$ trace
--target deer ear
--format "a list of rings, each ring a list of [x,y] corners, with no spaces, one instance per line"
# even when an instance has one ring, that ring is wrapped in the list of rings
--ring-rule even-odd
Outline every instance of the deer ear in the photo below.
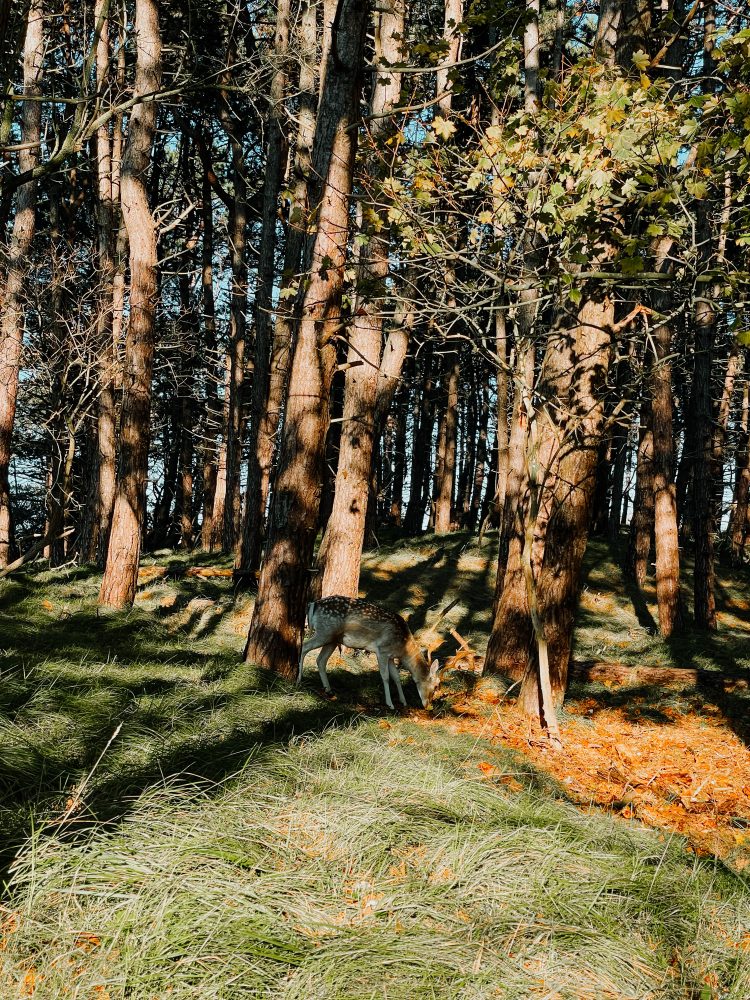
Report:
[[[431,662],[430,668],[430,675],[435,676],[439,673],[439,661],[436,659]]]

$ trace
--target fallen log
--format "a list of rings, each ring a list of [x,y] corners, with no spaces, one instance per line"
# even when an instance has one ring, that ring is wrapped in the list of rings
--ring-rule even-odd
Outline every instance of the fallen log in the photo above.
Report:
[[[663,686],[677,686],[693,688],[698,684],[699,673],[697,669],[645,666],[629,666],[625,664],[600,661],[572,661],[570,673],[574,678],[588,682],[634,686],[648,685]]]

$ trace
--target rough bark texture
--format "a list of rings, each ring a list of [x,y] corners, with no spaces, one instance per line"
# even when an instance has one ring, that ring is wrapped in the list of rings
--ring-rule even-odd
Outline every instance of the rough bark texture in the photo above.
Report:
[[[535,537],[539,612],[547,645],[551,696],[555,709],[562,705],[567,687],[574,618],[580,589],[581,569],[587,543],[598,452],[604,417],[603,398],[610,359],[614,309],[613,301],[606,294],[589,298],[581,310],[569,369],[562,367],[566,351],[557,352],[554,359],[547,357],[551,370],[547,383],[558,395],[567,388],[568,427],[564,429],[561,449],[559,430],[549,411],[545,411],[540,433],[540,465],[545,474],[540,514],[535,530]],[[527,670],[522,683],[519,701],[526,714],[533,717],[540,712],[541,694],[538,670]]]
[[[653,454],[654,524],[656,566],[656,587],[660,634],[666,638],[670,637],[680,623],[681,614],[680,599],[680,568],[679,541],[676,497],[672,400],[672,369],[670,357],[672,346],[672,332],[668,323],[660,322],[654,330],[655,360],[651,375]]]
[[[0,321],[0,569],[8,565],[12,546],[9,471],[12,438],[15,419],[24,324],[24,283],[29,263],[28,259],[34,236],[36,217],[36,181],[32,180],[21,186],[17,193],[14,222],[6,268],[5,287],[3,291]],[[32,0],[29,7],[23,58],[23,93],[32,97],[40,95],[44,46],[43,18],[44,6],[42,0]],[[28,100],[23,105],[22,148],[19,154],[19,167],[22,172],[34,168],[39,161],[39,146],[42,104],[39,100]]]
[[[336,594],[354,597],[358,595],[361,556],[365,537],[368,502],[373,463],[373,446],[376,427],[375,418],[382,348],[385,283],[388,273],[388,237],[371,232],[369,241],[361,250],[358,271],[358,293],[357,308],[350,334],[339,457],[332,510],[318,556],[318,563],[322,577],[320,594],[324,597]],[[376,13],[375,34],[375,64],[371,106],[372,120],[371,131],[373,144],[377,144],[383,137],[387,122],[386,114],[398,103],[402,75],[389,70],[384,75],[377,67],[400,61],[404,27],[404,8],[401,0],[394,0],[391,6],[382,8]]]
[[[436,534],[444,534],[450,532],[454,525],[453,497],[456,474],[459,388],[460,372],[458,354],[453,352],[445,358],[447,371],[444,380],[444,390],[445,408],[442,415],[436,460],[435,507],[434,529]]]
[[[645,586],[651,549],[651,541],[654,529],[654,501],[653,436],[651,424],[652,418],[650,400],[644,399],[641,408],[639,428],[639,440],[636,470],[636,485],[633,516],[631,526],[628,567],[640,590]]]
[[[573,619],[579,590],[581,564],[586,546],[603,420],[604,387],[609,364],[613,309],[610,298],[591,296],[582,307],[577,327],[571,331],[553,329],[550,334],[537,392],[542,400],[555,404],[543,407],[538,418],[538,442],[533,456],[525,446],[520,464],[528,466],[530,460],[539,464],[540,497],[531,556],[541,620],[546,639],[552,699],[556,708],[561,704],[566,689]],[[503,585],[497,602],[486,662],[487,668],[523,681],[520,701],[528,715],[540,714],[540,693],[537,669],[528,669],[533,632],[523,568],[523,531],[528,515],[525,504],[517,509],[517,527],[512,536]],[[519,422],[529,395],[525,391],[517,409]]]
[[[423,486],[426,473],[429,469],[430,453],[430,444],[434,423],[432,354],[429,348],[424,354],[422,383],[415,395],[412,411],[412,425],[413,429],[411,477],[409,495],[404,522],[406,534],[413,535],[419,534],[422,530],[425,510],[425,498],[423,494]]]
[[[742,563],[748,535],[748,514],[750,499],[750,384],[746,382],[743,391],[742,409],[737,434],[736,467],[732,509],[729,527],[729,536],[731,548],[731,560],[736,566]]]
[[[149,208],[146,181],[155,130],[156,102],[137,103],[131,114],[121,176],[121,204],[130,247],[130,294],[120,438],[120,454],[115,501],[106,564],[99,597],[100,605],[119,608],[131,605],[135,597],[145,508],[145,495],[150,427],[151,392],[154,346],[155,306],[157,286],[157,252],[154,222]],[[137,0],[135,19],[136,47],[135,97],[158,92],[161,81],[161,41],[156,0]]]
[[[217,474],[217,433],[219,425],[219,408],[217,379],[215,306],[213,286],[213,208],[210,182],[204,173],[202,186],[203,204],[203,228],[201,268],[201,296],[203,327],[203,343],[206,356],[206,378],[204,392],[204,410],[202,452],[203,462],[203,516],[201,528],[201,549],[209,552],[214,546],[215,531],[213,514]]]
[[[247,185],[244,160],[240,138],[233,134],[230,139],[232,151],[232,171],[234,190],[234,203],[231,215],[229,236],[232,273],[232,286],[230,310],[230,364],[225,437],[226,449],[226,480],[223,519],[222,547],[225,552],[233,552],[240,541],[241,515],[240,472],[242,445],[243,414],[242,401],[245,367],[247,290],[247,266],[245,253],[247,234]]]
[[[244,658],[270,668],[290,678],[295,676],[301,643],[314,542],[318,524],[323,460],[330,388],[335,360],[334,337],[340,323],[340,305],[347,249],[349,200],[351,193],[356,140],[356,127],[367,16],[366,4],[356,0],[341,9],[338,30],[334,34],[317,123],[313,158],[316,175],[320,180],[311,203],[318,207],[318,225],[307,256],[309,279],[299,304],[299,319],[290,380],[282,447],[269,524],[269,539]]]
[[[107,548],[115,495],[116,473],[116,384],[115,377],[117,349],[113,334],[113,313],[116,269],[115,264],[115,219],[117,208],[114,198],[112,171],[112,144],[108,125],[101,125],[96,134],[97,178],[98,183],[97,218],[99,233],[99,259],[101,290],[97,335],[99,347],[99,393],[97,403],[97,435],[98,451],[96,513],[86,555],[89,560],[103,565]],[[99,92],[104,94],[107,84],[110,58],[108,23],[104,20],[97,47],[97,60],[96,73]],[[102,16],[103,0],[97,0],[95,11],[96,22]]]
[[[711,373],[716,319],[711,304],[700,299],[696,306],[696,323],[694,377],[695,419],[697,449],[693,480],[693,531],[695,543],[694,598],[695,620],[697,626],[710,631],[716,630],[714,544],[715,518],[714,510],[712,405],[711,394]]]
[[[312,173],[312,149],[317,107],[316,74],[316,3],[304,2],[302,6],[297,44],[300,63],[299,88],[299,103],[292,178],[289,185],[292,195],[288,222],[279,302],[273,330],[266,395],[260,417],[258,438],[249,472],[247,511],[244,524],[240,571],[244,574],[255,570],[260,563],[272,469],[277,446],[288,373],[294,323],[294,317],[287,305],[288,295],[300,280],[299,269],[308,215],[308,188]]]
[[[240,576],[253,571],[258,561],[267,498],[263,489],[273,452],[275,422],[267,409],[270,375],[270,355],[273,332],[272,311],[272,296],[274,279],[278,197],[282,184],[286,150],[284,102],[287,88],[286,62],[289,43],[290,0],[281,0],[277,7],[274,47],[274,57],[277,61],[271,83],[267,146],[263,194],[262,225],[255,297],[255,340],[251,408],[248,437],[249,464],[242,542],[236,552],[235,569]]]

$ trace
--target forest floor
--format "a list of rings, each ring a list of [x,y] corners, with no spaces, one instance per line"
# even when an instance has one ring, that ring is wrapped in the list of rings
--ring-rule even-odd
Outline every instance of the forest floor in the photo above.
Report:
[[[599,671],[604,683],[575,679],[560,720],[565,749],[555,753],[519,720],[503,683],[475,673],[470,654],[454,661],[434,710],[385,711],[378,672],[367,653],[333,656],[329,665],[335,699],[323,699],[312,654],[300,690],[239,661],[253,596],[234,593],[226,564],[213,558],[159,553],[144,565],[136,605],[129,614],[96,615],[97,575],[83,566],[21,574],[0,585],[0,858],[7,880],[0,910],[0,996],[14,997],[155,1000],[185,998],[512,998],[746,1000],[750,997],[750,691],[750,591],[748,574],[719,574],[720,630],[713,638],[689,631],[670,644],[653,636],[654,594],[634,595],[607,546],[591,544],[573,651],[576,663],[693,669],[665,686]],[[444,639],[438,657],[455,654],[460,636],[480,664],[487,641],[494,579],[493,544],[460,535],[384,546],[364,560],[361,592],[401,613],[427,641],[433,625]],[[412,683],[404,686],[411,706],[419,702]]]

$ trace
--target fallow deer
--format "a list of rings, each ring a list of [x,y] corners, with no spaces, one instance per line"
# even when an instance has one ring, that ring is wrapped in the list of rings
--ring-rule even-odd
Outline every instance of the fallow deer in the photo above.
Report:
[[[301,683],[304,657],[312,650],[321,649],[316,662],[325,693],[331,693],[331,688],[326,671],[328,659],[337,646],[343,645],[351,648],[376,652],[387,708],[394,709],[388,679],[394,680],[401,705],[407,705],[395,660],[410,673],[416,684],[423,706],[429,708],[439,683],[437,659],[430,664],[423,655],[407,624],[400,615],[360,599],[354,599],[341,596],[331,596],[307,605],[307,620],[315,634],[303,643],[299,662],[298,683]]]

